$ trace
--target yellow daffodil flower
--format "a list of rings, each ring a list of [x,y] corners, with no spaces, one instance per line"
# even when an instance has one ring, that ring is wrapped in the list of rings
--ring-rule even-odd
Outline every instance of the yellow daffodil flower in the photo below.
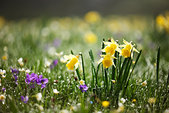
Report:
[[[78,60],[79,56],[77,54],[77,56],[70,54],[72,55],[67,55],[69,56],[65,55],[64,58],[67,59],[68,63],[67,62],[66,67],[70,70],[74,70],[74,66],[76,70],[77,66],[78,68],[79,61]]]
[[[101,63],[102,62],[104,68],[108,68],[113,65],[115,66],[113,61],[113,57],[114,59],[115,57],[109,54],[105,54],[107,55],[101,55],[103,58],[100,59],[98,63]]]
[[[112,38],[111,41],[112,42],[104,42],[105,45],[108,45],[101,51],[106,52],[106,54],[114,55],[115,51],[121,52],[121,51],[118,44],[117,45],[117,41],[116,43]]]
[[[131,51],[134,51],[138,53],[140,52],[134,47],[135,46],[130,43],[132,42],[128,42],[124,40],[123,39],[124,45],[121,45],[119,46],[124,48],[121,50],[120,56],[121,55],[126,58],[131,57],[132,59],[133,55],[133,52]]]

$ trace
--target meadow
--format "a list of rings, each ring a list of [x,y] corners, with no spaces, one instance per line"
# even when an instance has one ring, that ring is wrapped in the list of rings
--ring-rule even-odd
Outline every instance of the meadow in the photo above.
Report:
[[[150,16],[141,16],[137,15],[119,16],[116,15],[102,16],[97,12],[90,12],[80,17],[65,17],[41,18],[14,20],[7,20],[3,17],[0,17],[0,102],[0,112],[11,112],[15,113],[19,112],[32,113],[30,112],[59,113],[144,113],[169,113],[169,53],[168,49],[169,39],[169,14],[168,12],[160,14],[156,17]]]

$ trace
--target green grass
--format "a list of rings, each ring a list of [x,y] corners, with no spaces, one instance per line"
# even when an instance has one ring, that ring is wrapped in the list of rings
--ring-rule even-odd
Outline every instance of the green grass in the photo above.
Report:
[[[83,18],[64,18],[42,19],[11,21],[7,21],[1,29],[0,27],[0,57],[7,55],[7,60],[0,59],[0,69],[6,70],[6,78],[2,78],[0,74],[1,84],[0,89],[0,93],[6,96],[4,103],[0,101],[0,112],[41,112],[38,108],[39,104],[43,106],[44,112],[59,112],[65,109],[69,111],[72,107],[76,107],[73,112],[82,113],[89,113],[97,111],[108,112],[112,112],[118,109],[122,98],[126,99],[126,103],[123,103],[124,107],[124,111],[129,113],[136,112],[146,113],[149,112],[163,112],[169,108],[168,88],[169,82],[168,66],[169,67],[168,59],[166,48],[166,41],[165,43],[157,39],[154,41],[152,33],[157,34],[154,30],[151,24],[153,18],[147,18],[142,21],[142,18],[137,18],[130,17],[126,18],[118,17],[110,17],[112,16],[103,18],[99,23],[90,24],[84,21]],[[103,39],[106,41],[112,37],[117,40],[119,44],[122,44],[122,38],[128,41],[132,41],[136,45],[138,50],[142,50],[138,53],[134,53],[133,58],[124,58],[116,52],[115,55],[117,59],[113,59],[116,67],[112,66],[107,69],[103,68],[102,63],[98,64],[97,62],[100,58],[101,50],[104,48]],[[21,68],[30,69],[32,73],[42,74],[44,78],[48,78],[49,81],[44,89],[42,89],[37,85],[32,89],[25,82],[26,75],[25,72],[20,72],[18,76],[18,85],[15,84],[14,78],[10,70],[10,67],[18,69]],[[61,52],[62,50],[65,56],[69,54],[79,55],[80,63],[80,67],[73,71],[69,71],[66,66],[66,64],[60,61],[61,57],[56,56],[53,52]],[[92,32],[99,38],[95,44],[89,44],[84,41],[84,34],[90,31]],[[45,67],[45,59],[51,61],[58,59],[59,61],[57,65],[52,69]],[[83,79],[89,88],[87,92],[82,93],[79,87],[79,79]],[[116,20],[117,23],[123,22],[121,26],[114,26],[114,29],[119,29],[116,31],[110,29],[111,20]],[[101,102],[106,100],[110,102],[110,105],[107,109],[102,106]],[[42,93],[42,100],[38,102],[34,96],[38,93]],[[28,96],[29,100],[26,104],[21,101],[21,96]],[[24,65],[22,68],[17,61],[21,56],[24,60]],[[157,99],[154,104],[149,104],[148,99],[152,97]],[[57,95],[53,93],[53,89],[57,89],[60,93]],[[144,81],[148,82],[146,86],[141,85]],[[5,94],[1,90],[2,88],[6,88]],[[136,98],[136,103],[131,101]],[[115,84],[110,80],[116,80]],[[131,18],[135,23],[133,26]],[[160,32],[157,36],[162,36]],[[8,48],[4,52],[4,47]],[[56,83],[53,81],[55,80],[59,81]],[[162,47],[157,50],[158,46]],[[165,37],[169,37],[166,33]],[[55,41],[57,44],[53,44]]]

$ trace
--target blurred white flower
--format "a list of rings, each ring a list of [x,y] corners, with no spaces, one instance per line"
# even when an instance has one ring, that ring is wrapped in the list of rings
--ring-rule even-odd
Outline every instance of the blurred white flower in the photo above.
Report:
[[[19,68],[20,73],[21,72],[24,72],[26,70],[23,68]]]
[[[6,70],[4,70],[0,69],[0,74],[2,77],[3,78],[7,77],[5,76]]]
[[[63,52],[57,53],[56,51],[55,54],[57,57],[61,57],[63,54]]]
[[[23,60],[23,58],[19,58],[18,61],[19,65],[22,66],[24,65]]]
[[[125,103],[126,99],[122,98],[120,100],[121,103]]]
[[[49,60],[45,59],[45,67],[50,67],[51,62]]]
[[[59,91],[57,89],[53,89],[54,94],[59,94]]]
[[[41,112],[42,111],[44,110],[42,105],[35,104]]]
[[[26,68],[25,73],[30,73],[31,72],[28,68],[27,70]]]
[[[58,113],[71,113],[69,111],[65,109],[66,110],[62,110]]]
[[[41,93],[37,93],[35,96],[38,101],[40,101],[42,98],[42,94]]]

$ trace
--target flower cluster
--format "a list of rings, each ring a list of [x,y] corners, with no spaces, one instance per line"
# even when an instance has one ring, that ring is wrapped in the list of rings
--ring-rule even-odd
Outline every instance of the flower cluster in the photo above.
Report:
[[[35,88],[34,87],[35,84],[40,85],[41,85],[41,88],[45,88],[47,83],[48,83],[48,79],[47,78],[43,78],[43,75],[38,75],[40,76],[36,75],[38,74],[32,73],[30,76],[27,72],[25,82],[28,84],[32,83],[31,84],[31,88]]]
[[[104,68],[108,68],[113,65],[115,66],[113,60],[114,58],[115,60],[115,56],[114,55],[116,51],[121,55],[119,56],[123,56],[125,58],[133,57],[133,51],[139,52],[134,48],[134,45],[132,45],[132,42],[128,42],[124,40],[123,39],[124,45],[120,45],[115,41],[112,39],[108,42],[104,42],[104,45],[106,45],[104,49],[101,51],[105,53],[105,55],[101,55],[102,58],[99,60],[99,63],[103,62],[102,63]],[[119,48],[122,47],[122,49]]]

